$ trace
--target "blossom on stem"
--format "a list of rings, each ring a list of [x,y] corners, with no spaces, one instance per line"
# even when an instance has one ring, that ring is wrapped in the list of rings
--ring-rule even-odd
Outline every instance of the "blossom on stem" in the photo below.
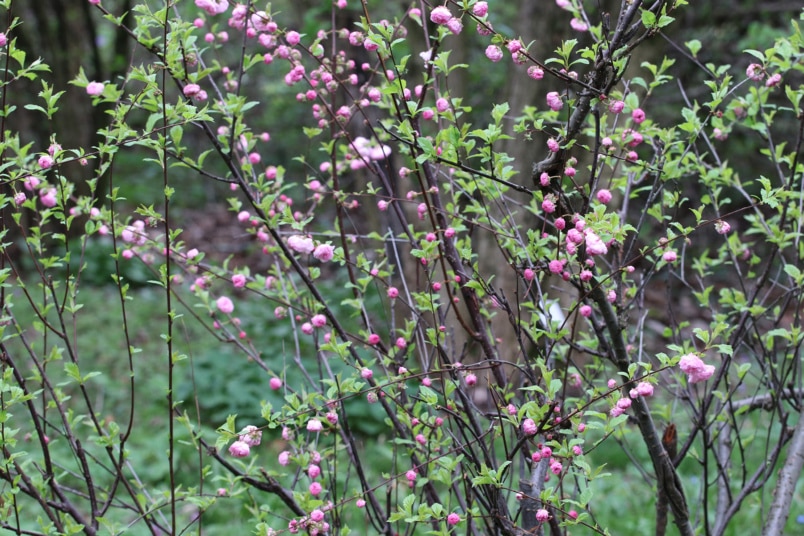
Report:
[[[216,300],[216,306],[218,310],[225,314],[229,314],[233,312],[234,308],[233,302],[228,297],[222,296]]]
[[[248,456],[250,452],[250,448],[249,444],[244,441],[238,440],[233,443],[229,448],[229,453],[233,456],[238,458],[242,458]]]
[[[490,45],[486,48],[485,53],[486,57],[493,62],[499,62],[503,57],[503,53],[499,46],[494,45]]]
[[[102,94],[104,90],[105,86],[102,82],[93,82],[95,81],[87,83],[89,84],[86,87],[86,91],[88,95],[93,96],[97,96]]]
[[[557,111],[563,109],[563,102],[560,96],[557,92],[549,92],[546,97],[546,101],[548,105],[553,111]]]
[[[537,426],[533,419],[527,418],[522,423],[522,430],[524,434],[528,436],[532,436],[536,434],[537,430]]]
[[[706,364],[696,355],[691,353],[682,356],[679,365],[682,371],[688,375],[688,383],[696,383],[705,381],[710,377],[711,377],[715,370],[715,366]]]
[[[294,251],[300,253],[309,254],[314,252],[315,248],[313,241],[310,237],[299,235],[294,235],[289,237],[287,241],[288,247]]]
[[[443,6],[440,6],[433,9],[430,16],[431,21],[436,24],[443,25],[447,24],[453,17],[451,13],[447,7]]]

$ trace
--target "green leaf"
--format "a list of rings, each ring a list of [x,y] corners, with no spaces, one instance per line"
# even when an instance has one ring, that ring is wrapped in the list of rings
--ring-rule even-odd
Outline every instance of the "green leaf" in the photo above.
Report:
[[[697,39],[693,39],[684,43],[685,45],[690,51],[693,57],[696,57],[702,46],[701,42]]]
[[[496,125],[499,125],[504,117],[510,109],[509,103],[503,103],[495,105],[492,111],[492,116],[494,120]]]
[[[798,282],[801,278],[801,271],[795,265],[791,264],[786,264],[784,268],[785,273]]]

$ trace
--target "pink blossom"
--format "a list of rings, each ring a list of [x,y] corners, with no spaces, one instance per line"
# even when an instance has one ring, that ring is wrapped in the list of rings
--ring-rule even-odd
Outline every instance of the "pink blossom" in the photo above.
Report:
[[[327,244],[320,244],[314,249],[313,255],[316,259],[322,262],[327,262],[331,260],[334,256],[334,246]]]
[[[479,35],[483,36],[487,36],[491,34],[492,32],[490,23],[478,23],[476,27],[476,30]]]
[[[577,228],[571,228],[567,233],[567,242],[571,242],[576,244],[580,244],[584,240],[584,236]]]
[[[780,84],[782,79],[781,75],[780,73],[776,73],[771,76],[768,79],[765,83],[765,86],[771,88],[769,87],[774,87]]]
[[[373,333],[369,335],[368,339],[368,343],[371,345],[377,345],[380,341],[380,336],[376,334]]]
[[[257,446],[261,443],[262,431],[253,425],[247,425],[241,432],[239,436],[239,441],[246,443],[249,447]]]
[[[300,34],[296,31],[289,31],[285,36],[286,41],[292,46],[293,46],[297,45],[300,41]]]
[[[524,434],[528,436],[534,436],[537,432],[537,425],[532,419],[528,418],[522,422],[522,430]]]
[[[640,396],[652,396],[654,392],[654,386],[648,382],[640,382],[637,387],[629,391],[629,396],[632,398],[637,398]]]
[[[550,465],[550,469],[553,474],[558,475],[562,472],[563,468],[563,467],[562,463],[556,460],[554,460]]]
[[[49,155],[43,155],[39,157],[38,162],[39,167],[43,169],[48,169],[53,166],[54,161],[52,157]]]
[[[294,235],[289,237],[287,241],[288,247],[293,250],[299,253],[308,254],[312,253],[315,249],[313,241],[310,237],[299,235]]]
[[[320,328],[325,326],[327,322],[325,315],[321,314],[316,314],[310,320],[312,325],[317,328]]]
[[[228,450],[231,455],[238,458],[242,458],[248,456],[250,452],[250,446],[246,442],[238,440],[232,443]]]
[[[719,220],[715,224],[715,229],[718,234],[724,235],[730,232],[731,228],[730,224],[724,221]]]
[[[47,189],[40,190],[40,200],[44,206],[48,208],[52,208],[56,206],[57,202],[56,188],[49,188]]]
[[[588,25],[581,19],[577,18],[573,18],[570,22],[571,28],[575,30],[580,32],[584,32],[588,30]]]
[[[102,94],[104,90],[105,86],[102,82],[93,82],[95,81],[87,83],[89,84],[86,87],[86,91],[88,95],[93,96],[97,96]]]
[[[40,179],[34,176],[29,176],[24,180],[23,185],[25,189],[29,191],[33,191],[40,183]]]
[[[620,100],[614,100],[616,101],[612,101],[609,105],[609,110],[613,113],[618,114],[622,112],[625,106],[625,105],[624,101]]]
[[[533,65],[535,66],[530,66],[527,70],[527,75],[531,78],[537,80],[541,80],[544,76],[544,71],[541,67]]]
[[[276,377],[272,377],[269,382],[270,388],[273,390],[277,390],[281,388],[282,386],[282,381],[281,379]]]
[[[356,502],[356,506],[359,508],[364,508],[366,504],[366,501],[363,499],[358,499]]]
[[[321,471],[320,466],[319,466],[315,464],[310,464],[307,469],[307,473],[310,478],[316,478],[320,475]]]
[[[607,247],[597,234],[589,229],[586,229],[584,235],[587,253],[590,255],[597,255],[606,254],[608,251]]]
[[[560,96],[557,92],[549,92],[546,97],[546,101],[548,105],[553,111],[557,111],[563,109],[563,102]]]
[[[242,274],[236,274],[232,276],[232,283],[235,288],[241,288],[245,287],[247,280],[246,276]]]
[[[485,1],[479,1],[474,4],[472,12],[475,16],[479,17],[483,17],[487,15],[488,9],[488,3]]]
[[[401,350],[406,348],[407,344],[406,340],[402,337],[398,337],[396,341],[395,340],[395,345]]]
[[[367,380],[372,378],[373,376],[373,372],[371,369],[367,368],[363,368],[361,371],[361,376],[362,378]]]
[[[436,109],[441,113],[446,112],[449,108],[449,101],[442,97],[436,100]]]
[[[696,355],[691,353],[682,356],[680,361],[679,366],[684,373],[688,374],[688,379],[689,383],[696,383],[705,381],[714,374],[715,368],[713,365],[707,365]]]
[[[290,452],[288,451],[282,451],[278,456],[278,463],[283,466],[287,466],[289,464],[290,458]]]
[[[604,204],[606,204],[610,202],[612,198],[611,192],[607,189],[600,189],[596,195],[598,201]]]
[[[528,268],[523,271],[523,276],[526,281],[532,281],[535,277],[535,273],[533,269]]]
[[[474,386],[477,382],[477,377],[476,375],[472,373],[468,373],[465,377],[465,381],[466,385],[470,387]]]
[[[430,17],[431,21],[436,24],[443,25],[453,18],[452,14],[447,7],[443,6],[439,6],[432,10]]]
[[[752,63],[747,67],[746,72],[746,76],[750,79],[754,81],[760,81],[764,78],[765,74],[765,70],[760,64]]]
[[[548,265],[550,272],[554,274],[561,273],[563,269],[565,262],[562,260],[551,260]]]
[[[216,306],[218,310],[225,314],[229,314],[233,312],[234,308],[233,302],[227,297],[223,296],[216,299]]]
[[[499,46],[494,45],[490,45],[486,48],[485,53],[486,57],[493,62],[499,62],[503,57],[503,53]]]
[[[579,312],[582,316],[587,318],[591,316],[592,312],[592,310],[591,306],[587,305],[583,305],[579,308]]]
[[[312,324],[308,322],[306,322],[302,324],[301,329],[302,333],[309,335],[313,334],[314,330],[314,328]]]
[[[515,54],[520,51],[523,47],[521,41],[517,40],[511,40],[506,44],[506,48],[508,49],[511,54]]]
[[[668,250],[663,253],[662,258],[665,262],[670,263],[674,263],[677,259],[677,253],[673,250]]]
[[[459,18],[454,17],[447,21],[446,26],[452,34],[456,35],[460,34],[463,28],[463,24]]]
[[[195,5],[200,8],[206,11],[210,15],[215,15],[223,13],[227,10],[229,5],[227,0],[195,0]]]
[[[542,523],[546,522],[549,518],[549,512],[545,509],[541,508],[543,509],[538,509],[536,513],[536,520]]]
[[[633,121],[637,124],[641,124],[646,119],[646,115],[644,111],[640,108],[637,108],[632,111],[632,117]]]
[[[560,146],[558,142],[553,138],[548,138],[547,143],[548,149],[552,152],[557,152],[560,148]],[[548,182],[549,180],[549,175],[548,177]]]
[[[398,289],[395,287],[389,287],[387,291],[387,295],[389,298],[394,299],[398,297],[399,293]]]
[[[310,419],[308,422],[306,427],[308,431],[313,432],[320,432],[323,428],[323,426],[320,420],[316,419]]]
[[[460,516],[456,513],[452,513],[447,516],[447,522],[448,524],[453,526],[458,524],[461,520]]]
[[[308,488],[311,495],[316,496],[320,495],[320,494],[323,490],[323,489],[322,485],[318,482],[314,482],[310,484],[309,488]]]
[[[193,97],[199,94],[201,90],[200,85],[193,83],[188,83],[183,89],[183,94],[187,97]]]

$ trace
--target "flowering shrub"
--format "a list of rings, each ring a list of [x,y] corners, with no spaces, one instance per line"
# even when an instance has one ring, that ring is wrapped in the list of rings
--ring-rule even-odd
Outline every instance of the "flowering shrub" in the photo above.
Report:
[[[14,238],[33,269],[25,273],[8,240],[2,245],[3,311],[0,527],[19,534],[122,532],[134,527],[153,534],[201,530],[204,518],[226,501],[241,501],[241,529],[262,533],[381,533],[562,534],[569,527],[605,534],[594,510],[609,498],[594,491],[606,476],[594,450],[636,442],[645,448],[638,463],[656,503],[656,533],[664,533],[668,511],[681,534],[722,533],[751,495],[774,497],[762,515],[766,534],[782,533],[802,464],[801,457],[782,454],[804,450],[801,410],[802,210],[802,37],[798,25],[763,51],[749,50],[728,67],[705,63],[703,42],[678,44],[681,60],[697,67],[706,81],[693,92],[680,83],[683,105],[668,112],[656,98],[674,78],[674,60],[630,64],[634,50],[668,28],[689,8],[685,2],[623,2],[610,18],[577,1],[561,0],[567,39],[550,44],[504,33],[494,5],[475,1],[416,6],[384,20],[371,4],[332,3],[331,21],[349,9],[361,22],[300,32],[263,3],[196,0],[193,6],[138,2],[131,23],[98,1],[88,2],[137,46],[136,59],[122,80],[90,80],[82,69],[73,81],[93,104],[110,111],[99,147],[74,147],[56,136],[43,148],[24,138],[9,107],[3,115],[3,236]],[[100,238],[112,240],[117,303],[104,314],[118,315],[131,390],[127,411],[106,412],[98,398],[103,390],[90,355],[71,326],[82,315],[81,278],[87,263],[69,264]],[[210,332],[265,388],[247,423],[233,414],[223,422],[205,423],[192,402],[175,396],[179,374],[191,369],[176,346],[181,315]],[[174,213],[176,170],[189,170],[199,183],[222,183],[244,244],[257,250],[262,269],[233,259],[219,262],[203,243],[189,243]],[[149,488],[128,447],[134,435],[150,433],[136,411],[135,386],[151,374],[165,375],[166,423],[167,478]],[[129,263],[143,263],[161,293],[165,358],[159,371],[143,369],[125,305],[134,298],[121,271]],[[503,101],[472,109],[452,79],[511,61],[542,99],[537,106],[514,109]],[[115,163],[131,149],[163,177],[159,203],[129,211],[117,188]],[[278,83],[292,89],[305,121],[260,132],[260,105],[249,85]],[[15,37],[16,19],[2,34],[5,97],[22,78],[38,79],[48,66],[28,58]],[[760,141],[761,174],[747,177],[729,165],[738,136]],[[256,302],[267,313],[261,322],[285,325],[289,335],[262,345],[241,312]],[[271,142],[298,129],[310,145],[293,156],[305,166],[272,160]],[[33,110],[47,120],[58,113],[61,90],[45,83]],[[478,33],[470,63],[452,63],[459,33]],[[88,194],[80,192],[67,171],[73,163],[97,169]],[[361,438],[358,407],[375,410],[383,433]],[[536,162],[519,162],[500,148],[514,138],[527,145]],[[182,481],[182,464],[198,464],[197,482]],[[14,312],[19,302],[35,310],[28,324]],[[693,468],[698,484],[682,479],[681,463]],[[178,459],[185,444],[196,453],[193,461]],[[759,449],[761,462],[748,463],[750,450]],[[78,235],[81,247],[70,249],[67,237]]]

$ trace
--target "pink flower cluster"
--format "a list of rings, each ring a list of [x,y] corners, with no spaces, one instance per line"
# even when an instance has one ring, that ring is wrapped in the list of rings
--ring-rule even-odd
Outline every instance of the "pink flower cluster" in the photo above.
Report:
[[[654,392],[654,388],[653,385],[647,382],[639,382],[637,386],[629,391],[629,396],[634,399],[640,396],[652,396]]]
[[[615,404],[615,406],[611,409],[609,413],[611,417],[616,417],[622,415],[627,409],[631,407],[632,403],[631,398],[623,397],[618,400]]]
[[[682,356],[679,365],[681,370],[688,375],[688,382],[692,384],[705,381],[712,376],[715,370],[715,366],[706,364],[696,355],[691,353]]]
[[[459,34],[463,30],[463,25],[460,19],[453,16],[449,9],[445,6],[440,6],[433,9],[430,16],[431,21],[436,24],[446,26],[452,34]]]
[[[554,111],[560,111],[563,107],[563,102],[558,92],[549,92],[546,97],[546,101],[548,106]]]

